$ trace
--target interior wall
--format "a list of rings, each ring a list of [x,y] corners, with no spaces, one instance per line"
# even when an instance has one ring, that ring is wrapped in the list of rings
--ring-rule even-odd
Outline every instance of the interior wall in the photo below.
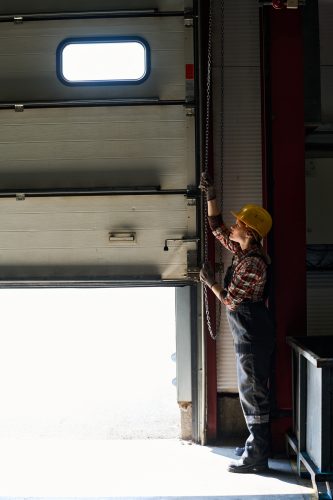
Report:
[[[332,208],[333,162],[333,98],[332,94],[333,82],[333,39],[332,35],[333,5],[330,0],[318,0],[320,62],[321,96],[321,123],[309,129],[306,141],[306,163],[305,167],[306,181],[307,223],[307,335],[333,335],[333,312],[330,299],[333,295],[333,227],[331,218]]]
[[[229,226],[233,221],[232,211],[237,211],[247,203],[262,204],[262,151],[261,126],[260,54],[259,7],[253,0],[216,0],[212,3],[214,7],[213,38],[213,96],[214,156],[214,177],[217,190],[217,198],[223,214],[225,223]],[[219,328],[217,339],[217,376],[218,392],[238,393],[234,348],[232,337],[226,316],[225,306],[217,308],[217,324]],[[232,255],[217,242],[216,247],[217,260],[223,272],[218,275],[221,282],[227,268],[230,264]]]
[[[333,157],[319,158],[311,158],[306,159],[305,171],[306,177],[307,220],[307,245],[313,245],[328,244],[333,245],[333,227],[331,215],[332,211],[332,196],[333,174]]]
[[[318,0],[319,12],[320,49],[321,82],[322,123],[333,123],[333,96],[332,92],[333,82],[333,39],[332,34],[333,12],[333,3],[329,0]]]

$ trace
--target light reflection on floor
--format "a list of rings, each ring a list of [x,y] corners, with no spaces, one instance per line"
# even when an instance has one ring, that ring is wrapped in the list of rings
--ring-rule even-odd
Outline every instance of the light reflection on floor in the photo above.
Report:
[[[71,497],[121,497],[180,498],[225,498],[254,500],[259,498],[284,499],[310,499],[313,491],[309,482],[301,485],[287,460],[270,460],[271,472],[260,475],[250,474],[246,475],[227,473],[226,468],[230,458],[234,458],[232,448],[204,447],[177,440],[94,440],[69,441],[65,440],[0,440],[0,497]]]

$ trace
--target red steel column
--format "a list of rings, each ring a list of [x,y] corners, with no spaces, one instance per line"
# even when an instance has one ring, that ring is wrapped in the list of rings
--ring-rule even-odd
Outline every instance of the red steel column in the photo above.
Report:
[[[204,327],[205,353],[206,373],[204,374],[206,383],[205,420],[206,441],[211,444],[216,440],[217,434],[217,372],[216,349],[216,341],[211,338],[209,332],[204,311]],[[205,138],[205,127],[207,92],[207,66],[209,18],[209,2],[199,1],[200,48],[201,58],[200,62],[201,70],[201,98],[202,110],[201,137]],[[209,146],[208,172],[212,178],[214,174],[213,155],[213,131],[212,108],[212,103],[210,103]],[[207,289],[210,318],[213,333],[215,333],[216,315],[216,300],[215,296],[210,289]],[[215,264],[215,240],[209,228],[208,229],[208,261]],[[203,202],[206,202],[205,196]],[[204,148],[204,144],[200,145]]]
[[[205,323],[206,353],[206,406],[206,438],[208,443],[211,443],[215,441],[217,437],[217,372],[216,349],[216,341],[211,338],[206,322]],[[216,299],[210,289],[207,290],[211,324],[214,335],[215,334],[216,326]],[[213,238],[210,233],[208,244],[208,254],[210,262],[215,262],[215,247]]]
[[[286,336],[306,335],[306,232],[304,116],[303,37],[301,10],[276,10],[266,6],[261,10],[263,78],[263,120],[264,200],[273,217],[273,226],[269,240],[268,249],[273,259],[273,283],[274,289],[271,303],[276,322],[277,344],[274,387],[278,413],[272,423],[273,447],[277,452],[285,449],[285,432],[291,425],[291,416],[281,416],[291,410],[292,405],[291,356],[290,348],[286,343]]]

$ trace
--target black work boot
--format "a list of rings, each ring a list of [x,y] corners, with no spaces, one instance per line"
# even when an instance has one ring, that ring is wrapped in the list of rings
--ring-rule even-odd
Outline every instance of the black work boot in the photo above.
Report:
[[[228,468],[228,471],[239,473],[255,473],[264,471],[268,469],[268,462],[270,439],[270,426],[268,422],[263,424],[247,424],[250,431],[250,435],[246,442],[244,451],[240,460],[232,462]]]
[[[237,456],[242,456],[245,450],[245,447],[236,447],[234,450],[234,454]]]
[[[263,472],[268,470],[268,459],[263,459],[256,461],[249,460],[248,458],[242,458],[239,460],[235,461],[228,466],[228,471],[235,473],[256,473]]]

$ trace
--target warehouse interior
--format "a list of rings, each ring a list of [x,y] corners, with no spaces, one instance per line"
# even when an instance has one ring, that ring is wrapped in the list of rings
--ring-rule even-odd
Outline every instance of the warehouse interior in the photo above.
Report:
[[[4,379],[15,370],[24,380],[21,364],[5,356],[9,344],[15,360],[14,332],[33,332],[34,320],[28,321],[13,293],[60,293],[76,292],[100,303],[107,293],[123,295],[128,317],[116,325],[106,304],[99,318],[80,314],[80,305],[72,308],[84,323],[71,327],[55,299],[53,315],[62,319],[63,347],[57,351],[60,367],[66,346],[66,333],[75,329],[74,351],[84,347],[80,335],[85,321],[90,327],[92,345],[103,328],[109,354],[128,367],[135,391],[136,369],[128,359],[133,350],[145,365],[158,354],[151,336],[138,343],[117,344],[117,336],[131,326],[136,316],[153,325],[157,340],[169,324],[166,337],[174,339],[175,349],[166,348],[168,385],[177,411],[176,444],[163,437],[160,456],[148,428],[144,453],[131,448],[129,413],[137,411],[129,403],[120,419],[125,424],[121,442],[113,441],[117,462],[136,470],[131,489],[120,471],[109,478],[106,466],[96,466],[97,455],[105,465],[111,458],[105,442],[94,442],[85,465],[72,474],[80,488],[49,490],[56,469],[64,479],[77,459],[54,441],[54,435],[35,445],[35,457],[20,484],[10,466],[19,458],[23,471],[31,451],[23,434],[9,435],[4,419],[0,420],[2,441],[14,437],[1,458],[8,481],[0,485],[0,497],[85,497],[192,496],[231,498],[311,498],[332,498],[333,457],[331,385],[332,288],[331,161],[333,154],[333,73],[331,25],[333,9],[331,0],[29,0],[3,0],[0,7],[0,128],[1,132],[0,153],[0,289],[5,304],[9,293],[17,304],[17,319],[3,333]],[[210,260],[221,283],[231,258],[214,240],[208,225],[204,197],[198,186],[203,170],[213,176],[218,202],[228,226],[234,221],[231,212],[250,202],[264,206],[272,214],[273,226],[264,244],[272,260],[272,288],[268,303],[276,324],[276,348],[270,381],[272,396],[272,445],[274,453],[270,487],[266,476],[231,479],[223,475],[224,489],[214,483],[232,455],[233,446],[246,439],[247,431],[239,402],[234,349],[225,309],[198,277],[202,263]],[[42,359],[57,335],[51,313],[44,326],[47,337],[31,336],[26,345]],[[171,456],[189,467],[171,466],[178,485],[159,475],[170,467]],[[48,468],[42,457],[55,455],[60,446],[62,459]],[[152,319],[165,312],[163,293],[172,300],[167,319]],[[45,485],[39,489],[38,468],[44,466]],[[22,366],[36,365],[27,352]],[[7,379],[1,391],[16,391]],[[65,361],[77,371],[74,355]],[[150,412],[157,421],[163,406]],[[146,303],[137,309],[135,294]],[[75,457],[85,454],[79,444]],[[148,479],[144,467],[155,471]],[[154,486],[166,483],[165,492]],[[46,400],[54,400],[50,387]],[[88,474],[97,468],[102,476]],[[154,367],[150,378],[159,378]],[[33,475],[36,487],[28,488]],[[39,318],[43,315],[37,307],[34,313]],[[118,64],[105,64],[109,57]],[[149,457],[138,466],[142,455]]]

